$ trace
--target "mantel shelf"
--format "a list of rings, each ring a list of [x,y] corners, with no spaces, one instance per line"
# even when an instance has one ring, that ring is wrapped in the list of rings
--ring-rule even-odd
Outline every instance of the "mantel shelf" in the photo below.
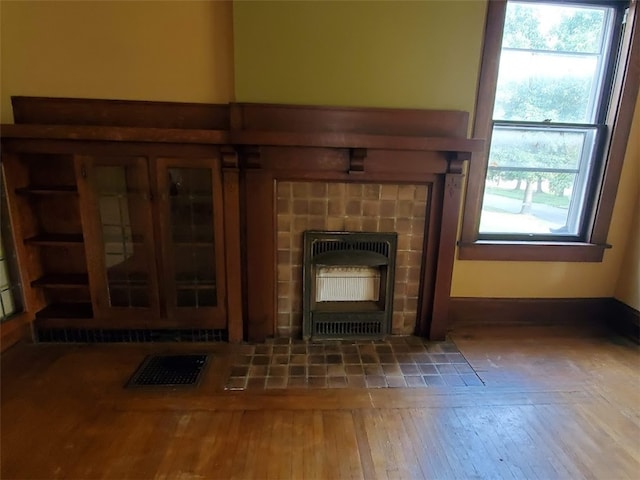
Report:
[[[481,151],[484,147],[484,140],[458,137],[436,137],[320,132],[278,132],[258,130],[211,130],[89,126],[68,125],[4,124],[0,126],[2,139],[41,139],[56,140],[146,142],[200,144],[223,144],[339,148],[365,148],[389,150],[401,150],[455,152],[467,153]]]
[[[1,124],[1,135],[3,139],[39,139],[60,140],[144,142],[199,144],[226,144],[229,140],[228,132],[224,130],[176,129],[129,127],[67,125],[12,124],[11,124]]]
[[[389,150],[406,150],[452,152],[463,152],[467,153],[481,151],[484,147],[484,140],[455,137],[436,137],[358,134],[353,133],[313,132],[306,133],[292,132],[279,132],[252,130],[231,131],[230,137],[231,143],[243,145],[254,145],[341,148],[365,148]]]

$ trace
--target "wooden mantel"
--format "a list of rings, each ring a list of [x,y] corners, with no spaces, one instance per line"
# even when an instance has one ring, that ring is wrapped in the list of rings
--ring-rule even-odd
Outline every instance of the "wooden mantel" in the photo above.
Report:
[[[90,151],[98,145],[126,144],[141,150],[147,144],[174,146],[189,145],[199,149],[216,146],[221,153],[228,280],[241,292],[229,311],[240,318],[229,320],[230,338],[258,341],[275,334],[276,298],[275,189],[278,182],[400,183],[428,185],[430,194],[426,219],[416,333],[434,339],[444,339],[448,325],[449,297],[461,196],[464,183],[463,165],[472,153],[483,149],[484,141],[467,138],[468,113],[458,111],[328,107],[237,103],[218,105],[75,99],[15,97],[13,102],[16,124],[2,125],[1,135],[4,148],[15,151]]]
[[[354,108],[278,105],[232,104],[231,109],[231,142],[239,147],[243,182],[246,307],[248,339],[257,340],[274,334],[274,317],[276,313],[276,301],[275,188],[279,181],[428,184],[431,192],[424,235],[425,240],[417,320],[415,333],[435,339],[443,339],[447,330],[448,308],[461,194],[463,186],[463,164],[473,152],[483,148],[483,141],[466,138],[468,116],[467,112],[451,111]]]

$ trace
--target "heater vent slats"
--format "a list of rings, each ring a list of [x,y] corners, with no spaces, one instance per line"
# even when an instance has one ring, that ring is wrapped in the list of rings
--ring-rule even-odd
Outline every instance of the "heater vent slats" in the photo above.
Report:
[[[353,336],[378,336],[384,333],[382,322],[376,321],[343,321],[345,322],[316,321],[314,324],[314,335],[325,337],[336,337],[341,338]]]
[[[390,243],[386,241],[350,241],[346,239],[340,239],[330,240],[320,239],[313,242],[312,249],[312,256],[316,256],[327,252],[350,251],[360,251],[373,252],[388,257],[390,249]]]

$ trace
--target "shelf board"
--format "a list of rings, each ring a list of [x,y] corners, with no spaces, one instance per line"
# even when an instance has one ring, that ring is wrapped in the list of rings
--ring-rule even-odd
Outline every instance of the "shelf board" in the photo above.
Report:
[[[176,287],[177,290],[215,290],[217,285],[213,282],[200,282],[196,284],[192,284],[184,281],[179,281],[181,282],[177,282]]]
[[[77,195],[78,191],[76,186],[65,185],[37,186],[33,185],[31,186],[23,187],[15,189],[16,194],[27,195]]]
[[[79,289],[84,289],[88,288],[88,274],[47,274],[31,282],[31,287],[50,288]]]
[[[118,288],[123,289],[121,288],[134,289],[149,289],[150,287],[148,282],[144,283],[138,282],[126,282],[117,281],[113,282],[108,282],[108,286],[111,288]]]
[[[92,307],[90,303],[61,303],[57,304],[51,304],[36,313],[36,319],[91,319],[93,315]]]
[[[76,246],[83,245],[84,240],[82,234],[42,234],[28,238],[24,240],[25,244],[35,245],[56,246]]]
[[[214,243],[212,239],[211,241],[173,241],[174,245],[178,247],[213,247]]]

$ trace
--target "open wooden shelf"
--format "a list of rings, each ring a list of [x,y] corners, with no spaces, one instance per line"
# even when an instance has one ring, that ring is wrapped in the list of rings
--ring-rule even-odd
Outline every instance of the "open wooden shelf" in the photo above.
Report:
[[[49,185],[45,186],[44,185],[40,186],[30,186],[18,188],[14,189],[16,193],[22,195],[77,195],[78,191],[76,186],[68,185]]]
[[[90,303],[59,303],[55,304],[51,304],[36,313],[36,319],[91,319],[93,316],[93,311]]]
[[[31,282],[31,287],[50,288],[79,289],[86,289],[88,286],[88,274],[47,274]]]
[[[190,247],[201,247],[199,248],[206,247],[212,247],[212,241],[174,241],[174,245],[177,247],[185,248]]]
[[[176,285],[176,290],[211,290],[216,288],[216,285],[214,281],[208,282],[200,282],[196,284],[185,282],[187,281],[179,281]]]
[[[84,240],[82,234],[51,234],[47,233],[24,239],[25,244],[33,245],[54,246],[75,246],[82,245]]]

